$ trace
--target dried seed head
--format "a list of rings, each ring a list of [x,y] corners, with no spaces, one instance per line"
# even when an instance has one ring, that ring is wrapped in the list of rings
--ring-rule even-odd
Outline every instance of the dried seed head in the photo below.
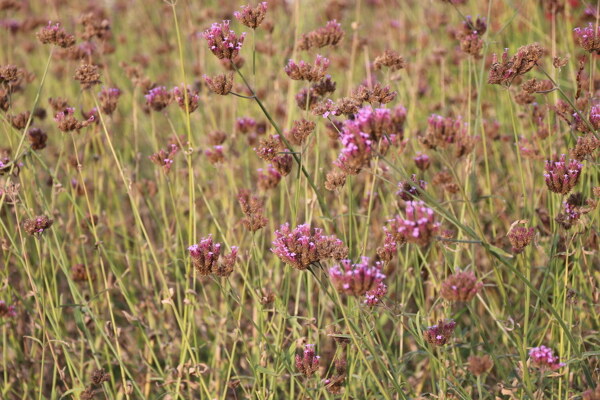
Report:
[[[107,115],[112,115],[116,108],[118,100],[121,95],[121,91],[117,88],[103,88],[98,94],[98,98],[100,102],[100,107],[103,113]]]
[[[531,243],[535,235],[535,228],[528,228],[521,226],[514,226],[507,235],[512,246],[513,253],[518,254],[523,252],[525,248]]]
[[[46,44],[52,44],[63,48],[67,48],[75,44],[75,38],[73,35],[69,34],[62,28],[58,22],[54,24],[50,20],[47,25],[36,34],[41,43]]]
[[[206,83],[208,88],[214,93],[221,95],[226,95],[230,93],[232,89],[233,85],[233,73],[226,74],[222,74],[212,77],[205,75],[203,77]]]
[[[536,42],[519,48],[516,54],[509,59],[508,54],[508,48],[504,51],[501,62],[499,62],[496,54],[493,55],[492,62],[489,73],[488,79],[488,83],[493,84],[500,84],[509,86],[515,78],[528,72],[534,67],[545,53],[544,48]]]
[[[402,69],[406,67],[406,62],[400,54],[393,50],[388,49],[384,51],[382,55],[376,57],[374,61],[374,69],[379,70],[385,67],[389,68],[392,71],[396,71]]]
[[[38,128],[30,128],[28,131],[28,139],[30,143],[33,150],[40,150],[45,148],[47,140],[47,135],[42,129]]]
[[[285,68],[286,73],[292,80],[303,80],[313,82],[318,81],[325,77],[325,74],[330,64],[330,60],[320,55],[317,55],[314,64],[309,64],[303,61],[297,63],[290,59]]]
[[[346,175],[342,170],[335,169],[328,172],[326,176],[325,188],[330,191],[336,190],[344,186],[346,182]]]
[[[253,233],[267,225],[268,220],[264,215],[263,202],[258,197],[251,195],[250,191],[246,189],[242,189],[238,194],[238,201],[245,216],[241,221],[245,228]]]
[[[176,86],[172,90],[172,96],[182,110],[190,113],[194,111],[198,108],[199,104],[199,96],[197,91],[193,91],[189,86],[182,85],[182,88]]]
[[[98,66],[90,64],[81,64],[76,70],[75,74],[74,79],[80,82],[84,89],[87,89],[95,85],[100,83],[100,73],[98,72],[99,68]]]
[[[479,291],[483,287],[482,283],[478,281],[473,272],[469,271],[461,272],[460,271],[450,276],[442,283],[441,296],[446,300],[454,302],[467,302],[473,299],[473,298]]]
[[[297,44],[298,50],[308,50],[312,48],[321,48],[329,45],[334,46],[340,42],[344,35],[341,25],[335,20],[327,22],[326,26],[302,35]]]
[[[468,359],[468,370],[475,376],[479,376],[487,373],[491,370],[493,366],[493,361],[489,355],[478,356],[472,355]]]
[[[53,223],[53,220],[43,215],[36,217],[32,219],[25,219],[23,222],[23,229],[30,235],[35,236],[40,236],[43,232],[51,227]]]
[[[308,137],[314,130],[317,125],[313,122],[305,119],[301,119],[293,122],[291,130],[286,133],[286,137],[289,142],[295,145],[299,146],[303,145]]]
[[[249,5],[241,6],[241,11],[234,12],[235,18],[244,25],[252,29],[256,29],[260,26],[264,19],[267,11],[267,2],[260,2],[254,9]]]

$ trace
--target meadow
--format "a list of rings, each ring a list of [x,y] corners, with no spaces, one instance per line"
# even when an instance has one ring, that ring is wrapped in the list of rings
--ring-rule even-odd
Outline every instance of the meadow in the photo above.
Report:
[[[600,0],[274,0],[248,3],[230,0],[152,0],[146,1],[0,0],[0,399],[523,399],[600,400],[600,279],[599,234],[600,169]]]

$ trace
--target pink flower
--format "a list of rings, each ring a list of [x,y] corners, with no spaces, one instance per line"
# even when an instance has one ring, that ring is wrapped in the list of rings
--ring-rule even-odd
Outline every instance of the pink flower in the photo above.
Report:
[[[210,49],[217,58],[233,60],[237,57],[244,41],[246,34],[245,32],[238,36],[234,31],[230,29],[230,20],[224,20],[221,24],[213,22],[212,27],[203,32],[203,36],[206,40]]]
[[[529,352],[529,356],[531,361],[533,365],[541,369],[545,369],[556,370],[566,365],[566,364],[559,361],[558,357],[554,356],[553,351],[549,348],[543,345],[538,347],[532,348]]]

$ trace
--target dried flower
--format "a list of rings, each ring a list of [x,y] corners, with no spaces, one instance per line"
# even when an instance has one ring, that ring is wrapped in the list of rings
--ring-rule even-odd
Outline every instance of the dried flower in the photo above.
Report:
[[[374,61],[374,67],[377,71],[384,67],[388,67],[392,71],[400,70],[406,67],[406,62],[403,57],[393,50],[388,49],[384,51],[382,55],[376,57]]]
[[[314,131],[316,125],[314,122],[303,119],[293,121],[293,125],[290,131],[287,132],[285,136],[289,142],[295,145],[300,146],[305,142],[307,137]]]
[[[190,113],[194,111],[198,108],[199,104],[199,96],[197,92],[190,89],[188,85],[184,90],[177,86],[172,89],[172,95],[174,99],[178,104],[182,110]],[[187,106],[186,103],[186,98],[187,100]]]
[[[145,95],[146,103],[149,107],[155,111],[161,111],[164,109],[172,102],[173,98],[172,94],[163,86],[159,86],[153,88],[149,90],[147,94]]]
[[[48,136],[42,129],[38,128],[32,128],[28,130],[28,139],[30,143],[33,150],[40,150],[45,148]]]
[[[245,228],[251,232],[254,232],[266,226],[268,221],[264,214],[263,202],[258,197],[251,195],[250,191],[246,189],[243,189],[239,191],[237,198],[241,208],[245,216],[241,221]]]
[[[260,158],[266,161],[272,161],[280,153],[283,148],[283,144],[280,139],[279,135],[272,135],[260,140],[258,147],[254,148],[254,150]]]
[[[16,307],[13,305],[8,306],[5,301],[1,300],[0,301],[0,317],[5,318],[7,318],[16,317],[17,315]]]
[[[76,70],[75,74],[74,79],[80,82],[84,89],[87,89],[95,85],[100,83],[100,77],[99,68],[97,65],[89,64],[81,64]]]
[[[473,298],[483,286],[482,282],[478,282],[476,277],[472,271],[467,271],[461,272],[459,271],[454,274],[446,278],[442,284],[441,295],[446,300],[454,302],[467,302],[473,299]]]
[[[507,234],[509,240],[512,246],[512,252],[516,254],[522,253],[527,246],[531,243],[535,235],[535,231],[534,228],[528,228],[521,226],[514,226]]]
[[[254,9],[249,5],[241,6],[242,11],[238,11],[234,12],[235,18],[244,25],[252,29],[255,29],[260,26],[264,19],[267,11],[267,2],[260,2]]]
[[[370,261],[368,257],[362,257],[361,262],[353,264],[351,260],[346,259],[335,265],[329,269],[329,276],[333,285],[339,293],[355,296],[362,296],[370,290],[375,289],[379,283],[382,283],[386,276],[381,271],[383,266],[379,261],[370,266]]]
[[[217,23],[213,23],[210,29],[204,31],[203,35],[207,42],[210,49],[217,58],[224,59],[232,61],[237,57],[244,41],[246,34],[245,32],[238,36],[234,31],[230,29],[230,20],[224,20],[221,24]]]
[[[419,197],[420,193],[417,187],[422,190],[426,190],[427,183],[423,180],[418,180],[415,174],[411,175],[411,180],[403,181],[399,182],[398,185],[399,191],[395,193],[403,200],[407,201],[412,200]]]
[[[75,118],[74,113],[74,108],[68,107],[61,112],[58,112],[55,116],[54,120],[57,122],[59,130],[64,131],[62,132],[78,131],[83,128],[94,122],[95,118],[92,116],[84,121],[80,121]]]
[[[255,130],[257,125],[256,121],[252,118],[248,117],[241,117],[236,120],[236,130],[243,134],[246,134]]]
[[[437,324],[432,326],[428,328],[424,331],[424,337],[427,342],[434,345],[438,346],[442,346],[446,344],[450,339],[456,327],[456,323],[452,320],[446,321],[440,320]]]
[[[595,52],[600,55],[600,26],[596,25],[595,28],[592,23],[589,23],[588,26],[582,28],[580,27],[574,28],[574,34],[577,42],[580,47],[587,51],[591,53]]]
[[[257,169],[258,175],[258,186],[263,190],[267,190],[275,188],[281,180],[282,176],[270,163],[266,169],[261,168]]]
[[[222,162],[226,159],[225,158],[222,145],[216,145],[214,146],[206,149],[204,153],[211,164],[217,164]]]
[[[98,96],[100,103],[100,107],[103,113],[107,115],[111,115],[115,111],[119,97],[121,96],[121,91],[117,88],[104,88],[99,92]]]
[[[309,224],[302,224],[291,230],[288,223],[281,225],[279,230],[275,231],[276,238],[273,242],[274,247],[270,250],[284,262],[300,270],[305,270],[312,264],[331,258],[338,260],[343,259],[348,253],[348,248],[343,245],[343,242],[334,235],[328,236],[323,235],[323,231],[318,228],[311,228]]]
[[[428,119],[428,128],[426,134],[420,138],[421,143],[430,149],[445,148],[452,144],[455,148],[455,156],[460,157],[469,153],[473,150],[475,143],[475,138],[468,133],[468,124],[462,120],[460,116],[456,119],[449,117],[443,117],[433,113]]]
[[[282,153],[284,154],[280,154],[273,158],[272,164],[279,173],[283,176],[288,176],[291,171],[293,167],[293,158],[291,154],[287,153]]]
[[[310,90],[317,96],[324,96],[328,94],[334,93],[336,89],[336,82],[332,81],[331,76],[327,75],[319,81],[312,84]]]
[[[485,374],[490,371],[493,366],[493,361],[489,355],[478,356],[472,355],[468,359],[469,364],[468,369],[474,376],[479,376]]]
[[[226,95],[230,93],[232,89],[233,85],[233,73],[229,73],[227,74],[222,74],[212,77],[205,75],[203,77],[209,89],[214,93],[221,95]]]
[[[209,236],[202,238],[199,243],[193,245],[188,248],[189,253],[192,259],[193,264],[200,276],[206,276],[212,273],[218,276],[225,277],[230,275],[233,270],[233,267],[237,259],[238,248],[232,245],[231,252],[220,260],[221,256],[221,244],[213,242],[212,235]]]
[[[583,167],[583,164],[574,159],[567,162],[566,157],[563,153],[558,160],[553,161],[547,160],[545,166],[545,171],[544,175],[546,184],[549,190],[556,193],[563,194],[569,193],[577,183]]]
[[[553,351],[549,348],[543,345],[538,347],[532,348],[529,352],[529,356],[531,361],[533,365],[541,369],[545,369],[556,370],[566,365],[566,364],[559,361],[558,357],[554,356]]]
[[[519,48],[516,54],[509,59],[508,54],[508,49],[505,50],[502,56],[502,62],[499,62],[496,54],[493,55],[492,62],[489,73],[488,79],[488,83],[493,84],[500,84],[509,86],[515,78],[528,72],[534,67],[543,55],[545,51],[542,46],[537,43],[533,43]]]
[[[311,82],[319,81],[324,78],[330,63],[330,60],[318,54],[313,65],[307,63],[303,61],[297,63],[290,59],[285,68],[286,73],[292,80],[305,80]]]
[[[332,191],[344,186],[346,181],[346,174],[340,170],[334,169],[336,170],[329,171],[326,176],[325,188],[330,191]]]
[[[51,227],[53,223],[53,220],[43,215],[30,219],[25,219],[23,222],[23,230],[30,235],[35,236],[39,236],[45,231]]]
[[[60,47],[65,48],[72,46],[75,42],[75,38],[73,35],[69,34],[62,28],[58,22],[53,25],[51,21],[49,21],[47,26],[41,29],[37,34],[37,36],[41,43],[46,44],[51,44],[56,45]]]
[[[107,382],[110,381],[110,375],[102,368],[93,371],[91,377],[91,384],[97,386],[101,385],[103,382]]]
[[[319,364],[320,356],[316,355],[315,350],[315,344],[306,344],[304,348],[302,356],[296,355],[295,359],[296,367],[300,373],[307,377],[311,376],[318,370]]]
[[[169,144],[166,149],[161,149],[157,152],[148,157],[155,164],[162,167],[165,174],[169,172],[174,161],[173,159],[175,155],[179,150],[179,147],[175,144]]]
[[[376,251],[379,258],[384,262],[388,262],[392,260],[397,251],[397,246],[398,246],[396,238],[393,235],[386,231],[385,234],[384,244],[382,246],[378,247]],[[399,241],[400,243],[404,243],[404,238],[402,237]]]
[[[341,25],[335,20],[327,22],[326,26],[302,35],[297,44],[298,50],[308,50],[312,48],[321,48],[329,45],[334,46],[340,42],[344,35]]]

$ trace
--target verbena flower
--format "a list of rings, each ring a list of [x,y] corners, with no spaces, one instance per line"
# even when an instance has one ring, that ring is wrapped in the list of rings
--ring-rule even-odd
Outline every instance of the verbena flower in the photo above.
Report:
[[[370,290],[375,289],[379,283],[382,283],[386,276],[381,272],[382,268],[382,264],[378,262],[371,264],[369,257],[362,257],[361,262],[357,263],[353,263],[347,259],[343,260],[329,269],[329,276],[333,285],[339,293],[355,296],[363,296]]]
[[[546,184],[549,190],[556,193],[563,194],[567,194],[574,188],[577,183],[583,167],[583,164],[574,159],[567,162],[566,157],[563,153],[558,160],[552,161],[547,159],[545,166],[545,173],[544,175]]]
[[[483,284],[477,280],[475,274],[471,271],[460,272],[460,271],[447,277],[442,284],[441,295],[445,300],[456,302],[467,302],[473,299],[475,295],[480,291],[483,286]]]
[[[389,226],[387,230],[394,238],[397,243],[407,242],[414,243],[420,246],[426,246],[432,241],[439,229],[440,223],[435,221],[435,214],[432,209],[428,208],[423,201],[406,201],[405,218],[398,215],[393,219],[389,221]]]
[[[16,317],[17,315],[16,307],[13,305],[7,305],[5,301],[1,300],[0,301],[0,317],[7,318]]]
[[[298,371],[306,377],[312,376],[319,368],[319,364],[320,356],[316,355],[315,348],[315,344],[306,344],[304,348],[302,356],[296,354],[295,361],[296,367]]]
[[[311,82],[318,81],[325,77],[326,72],[330,64],[329,59],[317,54],[314,64],[310,64],[303,61],[297,63],[290,59],[285,67],[286,74],[293,80],[303,80]]]
[[[211,27],[203,32],[203,36],[206,40],[212,53],[219,59],[233,60],[237,57],[244,41],[246,34],[245,32],[238,36],[234,31],[230,29],[230,20],[225,20],[221,23],[213,23]]]
[[[533,365],[541,369],[557,370],[567,364],[560,362],[558,357],[554,355],[553,351],[549,348],[543,345],[538,347],[532,348],[529,352],[529,356],[531,361]]]
[[[507,49],[503,52],[501,62],[499,62],[496,54],[493,55],[492,62],[489,72],[488,79],[488,83],[493,84],[500,84],[509,86],[515,78],[528,72],[536,65],[543,55],[545,51],[543,47],[537,43],[533,43],[525,46],[520,47],[515,55],[509,58]]]
[[[147,105],[155,111],[161,111],[167,107],[172,101],[173,97],[171,93],[163,86],[159,86],[149,90],[145,97]]]
[[[182,88],[176,86],[172,90],[172,94],[174,99],[178,104],[182,110],[190,113],[194,111],[198,108],[199,104],[199,96],[197,92],[193,91],[187,86],[182,86]],[[187,100],[187,108],[186,105],[186,98]]]
[[[322,229],[316,228],[311,228],[309,224],[302,224],[291,230],[287,222],[286,224],[281,225],[280,229],[275,231],[276,238],[273,242],[272,252],[278,256],[282,261],[300,270],[306,269],[312,264],[332,258],[339,260],[343,259],[348,253],[348,248],[344,246],[343,242],[334,235],[327,236],[323,235]]]
[[[437,324],[430,327],[425,330],[424,335],[425,340],[429,343],[437,346],[441,346],[446,344],[451,338],[457,324],[452,320],[446,321],[440,320]]]
[[[44,215],[43,215],[30,219],[25,219],[23,222],[23,229],[29,234],[33,236],[38,236],[51,227],[53,223],[53,220]]]
[[[258,28],[263,21],[266,15],[268,4],[267,6],[267,2],[260,2],[257,6],[253,8],[249,5],[241,6],[241,11],[234,12],[234,15],[237,20],[246,26],[252,29]]]
[[[585,50],[591,53],[595,52],[600,54],[600,26],[595,26],[590,22],[587,26],[582,28],[580,27],[574,28],[574,32],[575,38],[579,46]]]
[[[211,235],[201,239],[199,243],[192,245],[188,249],[189,253],[192,259],[192,262],[200,276],[205,276],[211,274],[225,277],[230,275],[233,270],[234,265],[237,259],[238,248],[232,245],[230,254],[221,257],[221,243],[214,242]]]
[[[507,235],[510,242],[512,246],[513,253],[518,254],[523,252],[526,246],[528,246],[532,241],[535,235],[535,231],[534,228],[528,228],[521,226],[515,226],[509,231]]]

